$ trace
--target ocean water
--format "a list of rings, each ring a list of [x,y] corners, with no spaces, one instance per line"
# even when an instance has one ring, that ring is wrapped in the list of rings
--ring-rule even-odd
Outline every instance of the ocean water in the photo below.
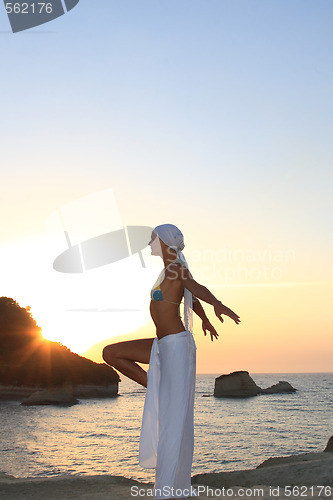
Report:
[[[43,406],[27,407],[13,401],[0,401],[0,471],[19,477],[35,477],[68,474],[108,474],[127,477],[143,481],[153,481],[154,471],[142,469],[138,464],[138,452],[141,420],[145,395],[145,389],[124,377],[119,388],[119,397],[112,399],[82,400],[80,404],[70,407]],[[246,399],[219,399],[212,396],[216,375],[197,375],[195,409],[195,447],[192,474],[253,468],[269,457],[322,451],[333,432],[333,373],[321,374],[250,374],[260,387],[267,387],[281,380],[288,380],[299,392],[288,394],[263,395]]]

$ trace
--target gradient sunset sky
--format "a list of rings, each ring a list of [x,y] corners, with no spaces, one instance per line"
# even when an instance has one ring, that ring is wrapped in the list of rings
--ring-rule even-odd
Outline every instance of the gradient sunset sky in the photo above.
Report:
[[[72,229],[78,239],[92,237],[125,225],[154,226],[164,223],[175,223],[185,235],[185,254],[194,277],[242,317],[238,327],[226,317],[223,327],[215,317],[211,306],[203,304],[221,338],[213,343],[202,335],[200,322],[194,323],[199,373],[227,373],[238,369],[253,372],[332,372],[333,347],[332,320],[333,284],[332,258],[333,84],[333,2],[326,0],[134,0],[82,0],[67,14],[43,26],[13,35],[3,4],[0,8],[1,60],[1,93],[0,296],[9,296],[30,309],[45,337],[65,344],[74,351],[100,361],[101,346],[114,340],[154,336],[154,329],[149,314],[149,291],[163,265],[161,259],[151,256],[149,246],[142,251],[147,268],[142,268],[138,255],[80,275],[59,274],[52,267],[53,260],[66,248],[65,234],[50,232],[50,223],[61,209],[75,202],[79,208]]]

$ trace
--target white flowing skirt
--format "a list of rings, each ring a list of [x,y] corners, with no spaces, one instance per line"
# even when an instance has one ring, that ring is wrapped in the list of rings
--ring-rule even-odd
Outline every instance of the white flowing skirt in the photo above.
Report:
[[[167,335],[159,340],[155,338],[152,347],[148,373],[147,390],[143,414],[140,442],[139,459],[140,465],[145,468],[156,468],[154,499],[191,496],[191,472],[194,444],[194,425],[193,421],[196,365],[196,346],[192,335],[188,330],[179,333]]]

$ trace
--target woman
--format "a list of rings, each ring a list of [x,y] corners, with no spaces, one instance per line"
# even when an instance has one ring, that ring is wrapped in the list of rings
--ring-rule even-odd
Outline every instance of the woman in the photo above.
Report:
[[[192,309],[201,318],[204,335],[209,331],[212,342],[218,334],[207,317],[198,299],[213,305],[216,316],[223,322],[222,314],[229,316],[237,325],[240,321],[239,316],[225,306],[205,287],[195,281],[189,271],[183,254],[184,240],[181,231],[171,223],[155,227],[150,240],[151,254],[162,257],[164,264],[164,268],[151,292],[150,312],[156,328],[156,338],[122,342],[106,346],[103,351],[103,357],[106,362],[125,375],[147,388],[141,431],[139,463],[145,468],[156,468],[154,499],[191,496],[191,471],[194,442],[193,413],[194,403],[196,346],[192,334]],[[180,302],[184,296],[184,324],[180,316]],[[148,375],[137,363],[149,364]]]

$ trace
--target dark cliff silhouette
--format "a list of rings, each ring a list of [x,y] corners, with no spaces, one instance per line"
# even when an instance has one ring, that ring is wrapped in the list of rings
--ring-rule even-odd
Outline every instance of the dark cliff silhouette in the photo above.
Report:
[[[101,385],[107,385],[119,382],[119,376],[112,368],[105,364],[99,364],[72,352],[65,346],[59,343],[48,341],[42,337],[41,330],[32,316],[29,307],[23,308],[12,298],[0,297],[0,384],[5,385],[50,387],[70,383],[74,385],[84,384]]]

